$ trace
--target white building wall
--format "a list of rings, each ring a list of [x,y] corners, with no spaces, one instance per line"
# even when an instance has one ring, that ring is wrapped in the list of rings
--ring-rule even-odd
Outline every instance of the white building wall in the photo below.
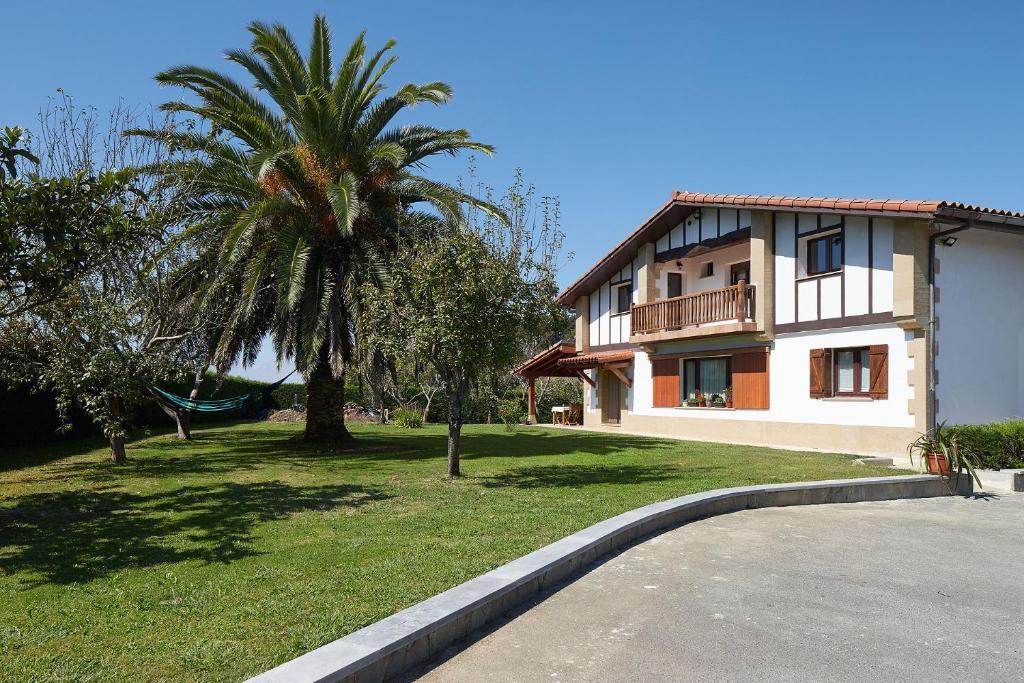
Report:
[[[725,235],[738,230],[751,227],[751,214],[749,210],[703,208],[695,211],[681,223],[656,241],[656,252],[660,253]]]
[[[870,312],[869,299],[869,218],[850,215],[845,222],[844,267],[844,312],[846,316],[866,315]]]
[[[796,279],[795,220],[795,214],[781,212],[775,214],[775,294],[776,298],[775,319],[775,324],[789,324],[797,321],[795,289],[794,283]]]
[[[731,265],[750,261],[750,244],[744,240],[733,245],[701,255],[674,260],[659,265],[656,283],[661,299],[668,296],[668,272],[677,272],[682,274],[683,295],[722,288],[730,285]],[[703,265],[708,262],[714,263],[713,276],[701,277]]]
[[[634,381],[631,411],[640,415],[720,420],[762,421],[861,426],[914,427],[914,416],[909,413],[909,400],[912,396],[912,388],[908,383],[908,371],[912,369],[913,360],[907,356],[907,343],[913,336],[894,325],[877,325],[846,329],[788,334],[777,337],[769,356],[770,408],[766,410],[714,410],[681,407],[667,408],[653,407],[653,385],[649,355],[638,350],[634,357]],[[887,343],[889,350],[889,393],[887,399],[875,400],[860,397],[813,399],[809,397],[809,357],[811,349],[865,346]],[[735,338],[701,344],[700,349],[736,348],[744,345]]]
[[[894,224],[892,220],[876,218],[872,220],[872,301],[872,313],[891,312],[893,308],[893,237]]]
[[[937,374],[938,421],[948,420],[952,424],[978,424],[1024,415],[1024,304],[1021,299],[1024,288],[1024,236],[974,229],[956,234],[958,241],[953,247],[936,246],[940,266],[935,278],[938,291],[936,310],[938,322],[936,336],[938,353],[935,359]]]
[[[628,282],[630,286],[632,304],[638,301],[638,284],[636,274],[638,263],[634,260],[602,284],[591,293],[589,317],[590,323],[590,346],[597,346],[624,343],[628,342],[630,326],[630,313],[616,314],[612,312],[616,285]]]
[[[889,219],[829,214],[797,214],[790,212],[776,212],[775,220],[775,324],[780,325],[890,312],[893,308],[893,222]],[[806,260],[807,240],[826,234],[828,229],[840,227],[844,236],[844,265],[840,272],[808,277]]]

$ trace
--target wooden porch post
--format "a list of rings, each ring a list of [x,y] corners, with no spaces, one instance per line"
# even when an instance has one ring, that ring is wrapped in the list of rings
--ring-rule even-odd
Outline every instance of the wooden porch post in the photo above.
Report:
[[[528,389],[527,393],[528,409],[528,420],[529,424],[538,424],[535,385],[535,377],[531,376],[528,379]]]
[[[736,315],[737,321],[741,323],[745,321],[747,315],[746,298],[746,280],[740,279],[737,284],[736,301]]]

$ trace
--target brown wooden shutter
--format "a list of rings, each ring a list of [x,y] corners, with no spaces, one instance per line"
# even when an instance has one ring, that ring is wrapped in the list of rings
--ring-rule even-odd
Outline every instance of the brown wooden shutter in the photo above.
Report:
[[[680,376],[679,369],[680,365],[679,358],[652,360],[653,398],[653,407],[675,407],[680,405]]]
[[[832,396],[832,349],[811,349],[810,354],[810,398],[822,398]]]
[[[888,391],[888,345],[874,345],[869,348],[870,378],[870,385],[869,394],[872,399],[887,399]]]
[[[769,383],[768,354],[765,349],[754,352],[737,354],[732,356],[731,362],[733,395],[733,407],[737,409],[769,409]]]

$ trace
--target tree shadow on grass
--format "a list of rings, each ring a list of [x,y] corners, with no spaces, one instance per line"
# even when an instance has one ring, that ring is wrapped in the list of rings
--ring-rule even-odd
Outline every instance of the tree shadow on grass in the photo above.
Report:
[[[680,470],[676,466],[656,465],[565,464],[545,466],[521,467],[502,472],[487,478],[483,482],[483,486],[491,488],[513,487],[526,489],[541,488],[575,488],[585,486],[605,484],[615,484],[632,485],[678,479]]]
[[[402,463],[444,459],[446,451],[446,434],[416,430],[383,429],[359,435],[354,448],[334,451],[305,443],[295,432],[241,427],[196,431],[192,441],[179,441],[171,434],[129,446],[128,464],[115,466],[106,460],[55,463],[48,468],[48,476],[53,479],[79,478],[92,482],[114,482],[123,474],[146,477],[161,477],[199,474],[216,475],[254,470],[270,465],[285,465],[299,469],[333,466]],[[571,455],[601,456],[622,453],[624,449],[663,447],[669,443],[642,437],[542,430],[522,430],[514,432],[474,431],[470,427],[464,436],[462,458],[468,462],[483,458],[499,457],[520,458]]]
[[[298,488],[278,481],[252,483],[226,483],[186,487],[145,495],[110,489],[101,489],[27,494],[0,508],[0,570],[9,573],[28,572],[34,577],[25,581],[28,586],[48,583],[65,584],[93,580],[124,569],[193,560],[215,563],[227,563],[259,553],[253,546],[255,529],[262,523],[304,511],[354,507],[389,497],[372,487],[340,485]]]

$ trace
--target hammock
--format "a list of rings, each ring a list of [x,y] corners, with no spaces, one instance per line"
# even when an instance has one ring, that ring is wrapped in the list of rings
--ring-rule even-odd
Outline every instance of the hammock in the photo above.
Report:
[[[294,370],[280,380],[261,388],[239,396],[217,400],[194,400],[172,394],[154,386],[148,387],[158,401],[162,401],[177,408],[198,412],[212,413],[217,412],[225,412],[238,409],[255,399],[261,400],[278,387],[296,371]]]

